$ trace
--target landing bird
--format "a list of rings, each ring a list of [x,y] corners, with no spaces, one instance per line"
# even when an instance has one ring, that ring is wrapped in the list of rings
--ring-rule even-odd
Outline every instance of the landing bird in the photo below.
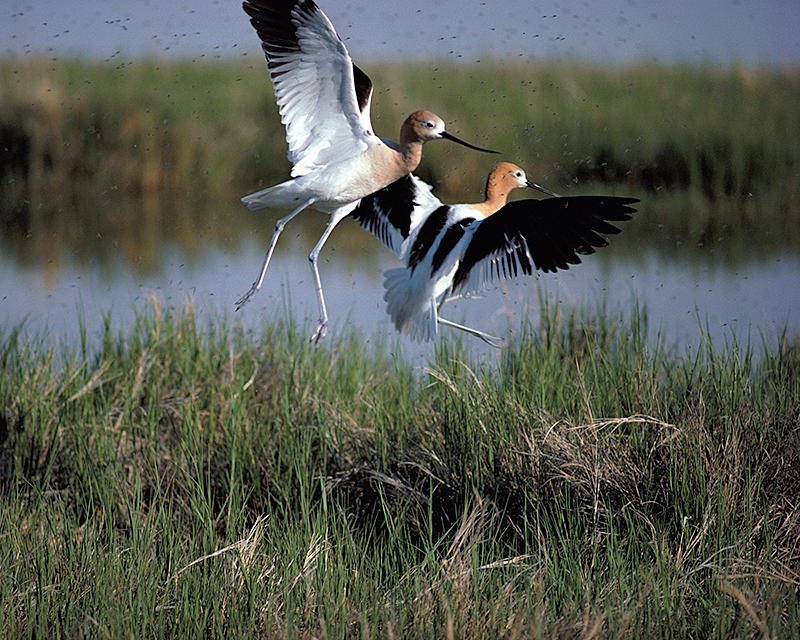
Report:
[[[317,263],[320,250],[338,223],[355,209],[360,199],[379,190],[413,171],[420,163],[423,144],[430,140],[447,139],[480,151],[495,153],[469,144],[445,132],[445,124],[438,116],[426,111],[416,111],[407,118],[400,129],[399,144],[377,137],[373,132],[370,120],[371,80],[352,61],[345,46],[329,20],[312,0],[245,0],[243,7],[262,42],[282,121],[287,130],[288,156],[293,165],[290,180],[241,199],[251,210],[266,207],[291,207],[292,211],[277,222],[260,275],[247,294],[237,302],[237,310],[244,306],[260,288],[279,237],[285,225],[308,206],[331,215],[327,228],[309,255],[320,311],[320,321],[310,340],[317,345],[325,335],[328,318]]]
[[[432,340],[437,334],[439,324],[456,328],[477,336],[493,346],[501,346],[501,340],[484,332],[452,322],[438,316],[443,303],[465,297],[487,287],[492,280],[532,274],[536,268],[549,273],[581,263],[577,254],[588,255],[608,243],[600,234],[616,234],[621,230],[608,223],[629,220],[637,199],[607,196],[581,196],[561,197],[527,180],[524,171],[511,163],[502,162],[488,176],[484,203],[445,205],[431,194],[431,187],[412,175],[406,176],[363,200],[351,215],[399,257],[404,266],[386,271],[384,285],[387,310],[397,328],[418,342]],[[505,203],[511,190],[521,187],[533,188],[553,197],[540,200],[528,199]]]

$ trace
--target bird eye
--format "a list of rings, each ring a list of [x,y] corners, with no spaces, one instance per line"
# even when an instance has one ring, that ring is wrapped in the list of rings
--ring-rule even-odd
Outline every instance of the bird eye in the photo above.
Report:
[[[425,124],[426,127],[430,129],[434,128],[435,124],[431,121],[426,121]]]

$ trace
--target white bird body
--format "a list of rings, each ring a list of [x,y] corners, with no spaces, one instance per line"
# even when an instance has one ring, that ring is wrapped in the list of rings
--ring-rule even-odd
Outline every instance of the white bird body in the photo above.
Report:
[[[387,311],[398,329],[416,341],[430,341],[436,336],[438,328],[438,302],[449,289],[459,264],[459,259],[473,234],[466,232],[452,249],[443,254],[441,263],[433,270],[432,260],[442,246],[444,234],[438,233],[426,252],[427,259],[422,261],[430,267],[408,268],[409,263],[413,264],[411,254],[415,246],[419,247],[420,224],[409,236],[402,246],[399,258],[406,266],[385,271],[384,287],[386,291],[384,298],[387,303]],[[475,220],[482,213],[468,204],[457,204],[445,208],[446,216],[443,221],[443,228],[458,228],[462,222]]]
[[[635,210],[627,205],[638,202],[631,198],[592,196],[561,197],[529,181],[520,167],[504,162],[494,167],[487,181],[485,202],[471,204],[444,205],[430,193],[430,187],[414,176],[408,176],[363,200],[351,215],[397,254],[403,266],[385,271],[386,308],[397,329],[418,341],[430,341],[437,335],[439,323],[473,333],[496,347],[500,340],[483,332],[459,325],[438,316],[441,306],[448,300],[469,295],[485,288],[492,281],[532,273],[537,269],[548,272],[581,263],[578,254],[590,254],[608,242],[599,234],[616,234],[620,230],[606,221],[626,221]],[[511,189],[530,186],[553,197],[542,200],[521,200],[506,204]]]
[[[385,180],[392,182],[410,172],[399,153],[375,136],[370,136],[369,143],[359,155],[331,158],[328,165],[305,165],[304,171],[291,179],[245,197],[241,200],[251,209],[267,207],[282,208],[295,207],[306,200],[313,200],[314,208],[325,213],[331,213],[341,207],[351,205],[354,209],[360,199],[386,186]]]
[[[288,157],[293,166],[290,180],[242,198],[251,210],[265,207],[292,208],[291,212],[277,222],[260,275],[247,294],[237,302],[237,310],[245,305],[260,288],[279,237],[286,223],[309,206],[330,215],[328,226],[309,256],[320,308],[320,323],[311,338],[317,345],[325,334],[328,319],[317,263],[318,254],[336,225],[356,208],[360,199],[379,190],[413,171],[421,161],[423,144],[429,140],[448,139],[478,150],[487,151],[472,146],[445,132],[444,121],[428,111],[416,111],[407,118],[401,127],[399,144],[383,140],[373,133],[370,121],[372,82],[352,61],[345,46],[328,19],[312,0],[245,0],[243,6],[262,42],[289,146]]]

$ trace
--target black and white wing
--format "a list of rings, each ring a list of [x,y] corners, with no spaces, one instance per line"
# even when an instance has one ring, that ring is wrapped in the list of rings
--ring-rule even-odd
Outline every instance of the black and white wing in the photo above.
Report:
[[[360,225],[378,238],[390,251],[399,256],[404,242],[415,229],[434,211],[443,206],[441,202],[431,194],[431,187],[417,177],[409,174],[380,190],[361,199],[357,207],[350,215],[358,221]]]
[[[245,0],[243,7],[262,42],[283,123],[286,128],[289,147],[288,156],[293,165],[292,177],[307,174],[314,166],[327,164],[341,155],[351,157],[366,149],[372,132],[370,121],[370,106],[372,83],[366,74],[354,65],[345,46],[329,20],[312,0]]]
[[[512,278],[518,275],[530,275],[537,269],[547,273],[581,263],[579,256],[593,254],[596,247],[606,246],[607,242],[603,235],[620,233],[620,229],[609,223],[629,220],[636,210],[631,205],[639,201],[633,198],[606,196],[573,196],[538,200],[530,199],[511,202],[491,216],[473,223],[473,234],[453,279],[452,290],[465,292],[483,289],[491,280]]]

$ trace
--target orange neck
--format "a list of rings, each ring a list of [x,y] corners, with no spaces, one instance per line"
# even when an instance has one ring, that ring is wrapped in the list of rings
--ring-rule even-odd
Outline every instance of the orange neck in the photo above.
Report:
[[[488,176],[485,192],[486,196],[484,202],[476,204],[472,207],[481,212],[485,218],[495,213],[506,204],[508,195],[513,188],[508,186],[503,180],[493,173]]]

